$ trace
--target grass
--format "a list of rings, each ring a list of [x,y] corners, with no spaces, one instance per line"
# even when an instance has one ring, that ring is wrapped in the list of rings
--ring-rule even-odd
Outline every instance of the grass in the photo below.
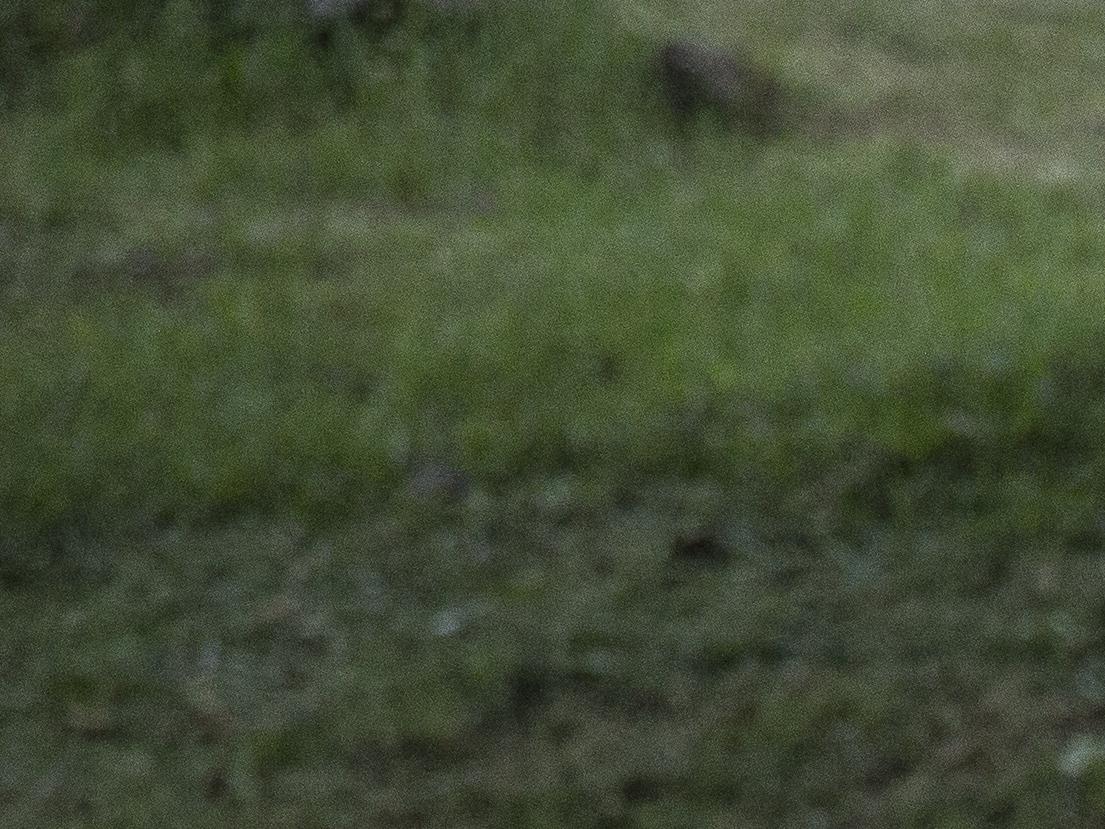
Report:
[[[346,30],[322,53],[296,30],[277,24],[230,46],[209,41],[197,5],[173,3],[123,50],[116,38],[61,54],[12,83],[0,139],[0,644],[0,815],[6,826],[1027,826],[1095,825],[1105,807],[1100,580],[1103,404],[1100,182],[1089,165],[1099,139],[1063,116],[1058,102],[1077,99],[1079,124],[1097,117],[1091,5],[966,4],[938,22],[920,5],[730,6],[703,3],[561,3],[547,16],[493,2],[481,30],[426,15],[373,46]],[[672,31],[707,32],[721,44],[744,44],[793,89],[792,129],[764,145],[710,132],[677,137],[642,81],[653,39]],[[1046,66],[1028,61],[1042,38],[1071,45]]]

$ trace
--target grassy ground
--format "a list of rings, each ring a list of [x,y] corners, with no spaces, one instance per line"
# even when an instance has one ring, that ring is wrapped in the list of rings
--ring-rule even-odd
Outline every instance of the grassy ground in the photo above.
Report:
[[[929,4],[656,2],[557,2],[542,15],[502,2],[481,31],[427,16],[370,47],[346,30],[321,54],[296,30],[275,25],[232,47],[210,44],[195,6],[178,1],[134,38],[69,51],[7,86],[0,168],[0,822],[5,826],[875,827],[1095,826],[1105,812],[1105,580],[1103,303],[1102,94],[1096,81],[1105,13],[1095,3],[961,3],[936,18]],[[763,145],[709,131],[677,137],[644,79],[651,43],[679,31],[748,49],[792,89],[788,131]]]

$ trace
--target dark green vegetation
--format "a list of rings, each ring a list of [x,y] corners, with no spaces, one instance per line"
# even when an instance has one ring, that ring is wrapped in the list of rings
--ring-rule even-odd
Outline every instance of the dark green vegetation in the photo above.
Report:
[[[65,3],[9,3],[0,13],[4,101],[0,153],[0,826],[569,827],[1097,826],[1105,812],[1105,367],[1104,192],[1093,165],[1105,112],[1097,75],[1105,13],[1097,3],[969,3],[936,22],[924,3],[744,4],[737,20],[730,2],[485,4],[479,14],[414,3],[387,31],[333,25],[325,39],[288,4],[266,12],[170,0],[135,18],[128,5],[96,0],[76,27]],[[766,142],[715,130],[676,131],[651,71],[660,39],[676,32],[749,49],[787,91],[784,131]]]

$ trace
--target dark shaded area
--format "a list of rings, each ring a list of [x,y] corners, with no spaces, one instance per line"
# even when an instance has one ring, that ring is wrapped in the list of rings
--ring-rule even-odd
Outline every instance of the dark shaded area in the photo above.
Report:
[[[660,48],[657,61],[668,104],[678,125],[684,130],[697,119],[706,116],[713,117],[728,129],[740,130],[762,137],[777,133],[783,124],[784,92],[780,83],[746,57],[707,44],[683,40],[669,41]]]
[[[173,532],[108,545],[110,580],[96,589],[56,573],[7,594],[5,622],[29,603],[68,614],[5,630],[5,750],[7,798],[41,826],[75,818],[124,826],[174,818],[205,826],[260,814],[269,826],[299,826],[323,814],[329,824],[354,816],[386,827],[441,821],[460,825],[545,819],[559,825],[697,825],[715,818],[766,826],[784,817],[846,825],[927,825],[950,818],[1057,824],[1092,819],[1096,801],[1080,799],[1060,770],[1035,759],[1061,753],[1101,715],[1094,616],[1102,604],[1093,558],[1051,546],[1045,563],[1035,551],[1047,538],[1019,535],[998,543],[975,535],[976,516],[934,503],[911,482],[897,482],[932,511],[920,518],[870,523],[868,540],[855,545],[805,524],[814,546],[800,549],[771,541],[778,516],[756,513],[717,489],[725,533],[746,538],[726,564],[695,577],[669,558],[653,529],[685,521],[689,505],[643,488],[632,513],[582,512],[567,525],[541,514],[539,494],[524,525],[515,522],[516,497],[469,508],[447,537],[415,515],[335,525],[321,536],[245,523],[182,537]],[[999,557],[1006,563],[984,592],[964,593],[956,577]],[[767,568],[799,567],[802,576],[768,590]],[[486,528],[508,524],[520,534],[488,546]],[[18,743],[14,738],[28,728],[45,729],[51,742]],[[603,549],[614,566],[596,566],[594,549]],[[59,786],[35,785],[52,772]],[[559,538],[551,559],[547,534]]]

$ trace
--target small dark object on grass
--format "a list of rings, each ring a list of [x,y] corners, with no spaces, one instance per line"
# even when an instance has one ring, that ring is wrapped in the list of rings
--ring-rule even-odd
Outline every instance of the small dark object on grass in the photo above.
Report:
[[[626,803],[637,803],[657,800],[662,794],[663,786],[658,780],[645,776],[633,776],[623,782],[622,787],[622,796]]]
[[[781,104],[783,93],[780,83],[746,57],[717,47],[685,40],[673,40],[663,44],[658,57],[659,69],[668,106],[681,130],[703,115],[711,115],[720,121],[725,128],[738,130],[762,137],[777,133],[781,125]]]
[[[706,529],[682,535],[674,540],[671,549],[671,558],[678,562],[698,566],[717,566],[722,564],[729,558],[729,551],[723,542],[714,531]]]
[[[215,769],[208,774],[204,782],[204,796],[209,801],[215,801],[224,798],[229,792],[229,783],[225,773],[220,769]]]
[[[547,669],[539,666],[520,666],[510,679],[509,689],[512,708],[517,715],[524,716],[547,699],[551,689],[552,677]]]

